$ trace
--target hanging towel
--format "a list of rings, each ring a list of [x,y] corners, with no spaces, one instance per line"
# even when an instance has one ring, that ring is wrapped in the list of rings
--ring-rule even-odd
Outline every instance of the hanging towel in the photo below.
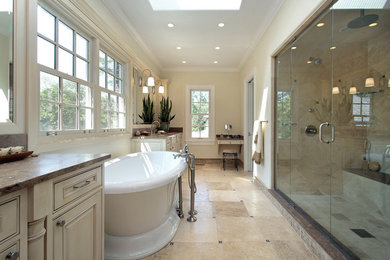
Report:
[[[252,160],[256,162],[254,163],[261,164],[264,159],[264,135],[266,123],[259,120],[256,120],[254,123],[254,133],[256,133],[254,140],[255,148],[252,156]]]

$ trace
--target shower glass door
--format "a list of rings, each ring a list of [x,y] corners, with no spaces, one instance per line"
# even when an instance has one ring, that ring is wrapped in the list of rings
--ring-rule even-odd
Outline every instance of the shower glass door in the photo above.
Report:
[[[332,97],[331,66],[332,61],[329,47],[331,43],[331,15],[329,12],[321,17],[293,42],[288,47],[284,52],[277,56],[276,113],[277,119],[276,132],[276,189],[280,191],[290,199],[316,222],[328,230],[330,229],[330,206],[331,146],[320,142],[318,135],[319,127],[322,123],[331,121],[331,101]],[[329,127],[324,127],[322,133],[325,138],[330,138]]]
[[[390,149],[386,150],[390,142],[390,9],[385,9],[386,1],[377,1],[376,5],[372,2],[370,6],[361,6],[357,9],[346,8],[342,1],[332,9],[333,17],[333,68],[334,90],[332,108],[332,122],[335,128],[335,140],[332,144],[331,221],[331,233],[340,241],[359,257],[363,259],[390,259]]]
[[[336,4],[319,17],[276,57],[275,116],[275,188],[300,210],[315,224],[321,228],[353,258],[368,259],[389,259],[390,251],[390,9],[390,1],[353,1],[339,0]]]

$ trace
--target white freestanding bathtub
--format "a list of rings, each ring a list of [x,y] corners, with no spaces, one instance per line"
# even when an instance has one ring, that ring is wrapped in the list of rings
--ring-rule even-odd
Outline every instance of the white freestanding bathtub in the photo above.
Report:
[[[172,240],[178,227],[180,220],[176,212],[177,197],[175,192],[177,180],[186,169],[186,161],[182,158],[173,159],[174,152],[158,152],[135,153],[111,160],[105,164],[105,260],[124,259],[138,259],[150,255],[159,250]]]

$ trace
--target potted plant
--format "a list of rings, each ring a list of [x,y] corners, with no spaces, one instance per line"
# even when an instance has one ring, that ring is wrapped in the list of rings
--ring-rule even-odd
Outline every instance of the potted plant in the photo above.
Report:
[[[160,102],[160,113],[159,117],[160,121],[160,128],[166,132],[170,131],[169,130],[170,121],[174,119],[175,115],[171,116],[172,105],[172,101],[168,99],[170,98],[168,97],[166,98],[162,97],[162,99]]]
[[[143,121],[144,124],[150,124],[153,122],[154,114],[153,109],[154,105],[152,99],[151,101],[150,96],[149,94],[147,100],[144,96],[143,101],[143,111],[141,115],[138,115]]]

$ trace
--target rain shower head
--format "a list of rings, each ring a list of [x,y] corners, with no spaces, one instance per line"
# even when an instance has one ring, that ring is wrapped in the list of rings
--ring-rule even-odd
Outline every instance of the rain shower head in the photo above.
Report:
[[[306,62],[310,64],[311,63],[317,65],[321,65],[322,63],[322,59],[318,57],[318,58],[313,57],[309,57],[309,60]]]
[[[354,19],[350,21],[347,25],[348,28],[352,29],[356,29],[364,27],[369,25],[377,21],[379,17],[375,14],[365,15],[364,10],[363,8],[360,12],[360,17]]]

